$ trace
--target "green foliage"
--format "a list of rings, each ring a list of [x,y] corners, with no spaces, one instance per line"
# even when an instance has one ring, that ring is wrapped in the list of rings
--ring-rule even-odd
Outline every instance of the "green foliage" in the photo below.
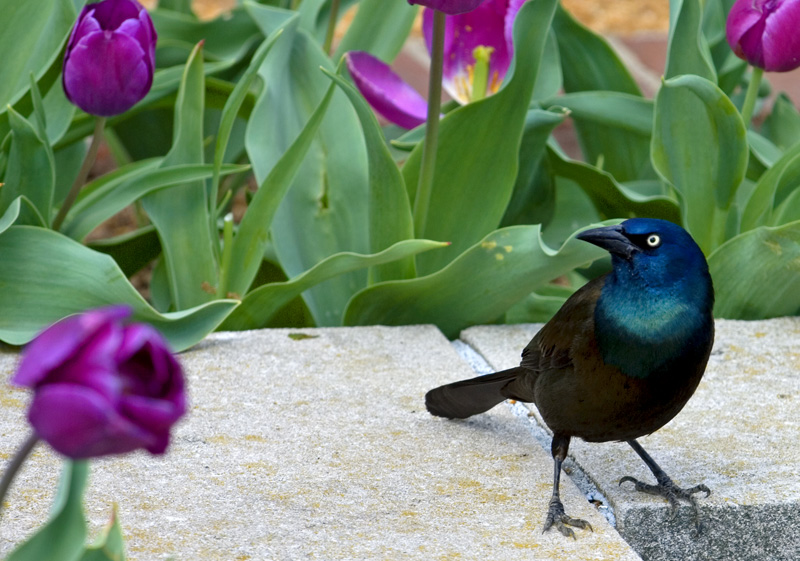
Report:
[[[7,55],[0,73],[0,253],[3,257],[0,340],[21,345],[51,321],[90,307],[123,302],[133,306],[137,319],[155,324],[178,349],[189,347],[215,328],[238,329],[312,321],[315,325],[434,322],[451,335],[473,322],[544,320],[584,279],[572,272],[599,255],[572,238],[593,221],[651,215],[684,224],[708,255],[718,289],[718,313],[727,317],[761,317],[798,311],[791,298],[769,299],[794,282],[793,255],[800,205],[800,114],[787,96],[779,94],[759,131],[743,121],[738,108],[748,82],[744,64],[731,53],[723,34],[730,0],[672,0],[666,77],[654,99],[645,98],[611,44],[573,19],[555,0],[528,0],[518,13],[513,35],[516,56],[497,93],[465,106],[447,105],[442,117],[428,221],[416,240],[412,204],[420,173],[424,125],[404,134],[381,124],[338,62],[347,51],[358,48],[391,63],[402,47],[419,9],[403,0],[347,0],[341,10],[358,3],[358,12],[331,57],[321,47],[330,14],[329,1],[305,0],[293,11],[291,2],[244,0],[222,19],[199,21],[185,0],[165,1],[152,14],[159,36],[154,88],[131,112],[107,119],[107,139],[119,166],[87,182],[57,233],[48,229],[78,171],[94,119],[72,107],[61,89],[61,51],[82,1],[46,0],[47,8],[16,3],[0,22],[0,49]],[[581,153],[559,146],[557,128],[572,122]],[[151,270],[148,302],[134,288],[129,277],[142,270]],[[121,233],[102,226],[124,209],[136,219]],[[758,270],[732,271],[760,248]],[[569,287],[549,283],[564,274],[572,279]]]

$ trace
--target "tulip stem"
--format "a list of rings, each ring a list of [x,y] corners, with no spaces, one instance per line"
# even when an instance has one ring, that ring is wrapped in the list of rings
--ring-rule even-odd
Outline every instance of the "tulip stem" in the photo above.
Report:
[[[19,449],[11,461],[0,480],[0,513],[1,515],[6,495],[10,487],[12,482],[20,468],[39,440],[38,435],[33,431]]]
[[[423,237],[428,218],[428,212],[432,192],[437,150],[441,102],[445,24],[445,14],[437,9],[434,13],[431,53],[431,65],[429,77],[428,100],[426,130],[422,154],[422,161],[414,206],[414,225],[415,233],[418,238]]]
[[[330,54],[336,26],[340,4],[340,0],[331,0],[331,4],[328,25],[323,47],[325,53]]]
[[[742,109],[742,117],[746,128],[749,128],[758,93],[763,75],[763,69],[758,67],[753,67],[750,81],[748,86],[744,103]]]
[[[94,133],[90,146],[86,154],[84,161],[72,186],[52,223],[52,229],[58,232],[69,210],[76,200],[81,189],[84,185],[91,169],[95,161],[103,135],[103,131],[105,127],[106,117],[96,117]]]

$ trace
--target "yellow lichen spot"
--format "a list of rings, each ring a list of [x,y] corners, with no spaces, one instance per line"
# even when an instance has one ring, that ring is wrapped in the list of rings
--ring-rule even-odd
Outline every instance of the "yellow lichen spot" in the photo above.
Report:
[[[495,254],[495,258],[497,261],[501,261],[504,260],[504,255],[500,253],[496,253],[498,254]]]
[[[497,243],[493,241],[484,241],[486,242],[482,242],[481,246],[485,249],[489,249],[489,250],[493,249],[497,247]]]
[[[248,441],[263,442],[267,442],[267,440],[264,436],[260,435],[244,435],[244,440]]]
[[[753,335],[757,338],[762,338],[766,336],[766,333],[762,332],[758,332]]]

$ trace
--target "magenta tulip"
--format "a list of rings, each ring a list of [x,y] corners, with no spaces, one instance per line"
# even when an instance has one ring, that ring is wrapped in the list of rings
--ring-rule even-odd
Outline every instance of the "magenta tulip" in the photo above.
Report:
[[[186,411],[183,372],[161,335],[149,325],[123,323],[132,311],[122,306],[98,309],[64,319],[46,329],[27,346],[12,382],[34,389],[34,396],[27,416],[38,436],[61,454],[74,459],[124,453],[143,448],[154,454],[164,454],[169,442],[170,429]]]
[[[63,86],[68,99],[87,113],[105,117],[122,114],[146,96],[152,85],[155,63],[155,48],[157,36],[149,14],[136,0],[104,0],[97,3],[87,4],[82,10],[69,38],[64,59],[63,72]]]
[[[421,5],[431,9],[440,11],[450,15],[455,15],[471,11],[477,8],[484,0],[408,0],[409,4],[415,5]]]
[[[800,67],[800,4],[800,0],[736,0],[728,16],[726,30],[727,40],[736,55],[756,67],[773,72],[785,72]]]
[[[443,87],[452,98],[462,104],[496,93],[502,84],[513,57],[513,22],[525,0],[486,0],[475,9],[467,13],[446,17],[443,60]],[[425,122],[427,109],[425,100],[380,60],[365,52],[352,52],[347,54],[347,64],[355,84],[374,109],[388,120],[404,128],[413,128]],[[423,32],[429,53],[432,47],[433,10],[425,9],[423,16]],[[488,57],[488,69],[484,68],[485,80],[478,80],[476,52]],[[483,89],[476,92],[475,87]]]

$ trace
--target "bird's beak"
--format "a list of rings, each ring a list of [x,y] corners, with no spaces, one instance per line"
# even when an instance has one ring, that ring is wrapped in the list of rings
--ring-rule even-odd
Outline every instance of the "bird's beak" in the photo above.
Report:
[[[623,234],[624,230],[621,225],[615,225],[587,230],[577,235],[578,239],[594,244],[606,250],[610,253],[628,259],[635,253],[641,250],[634,244]]]

